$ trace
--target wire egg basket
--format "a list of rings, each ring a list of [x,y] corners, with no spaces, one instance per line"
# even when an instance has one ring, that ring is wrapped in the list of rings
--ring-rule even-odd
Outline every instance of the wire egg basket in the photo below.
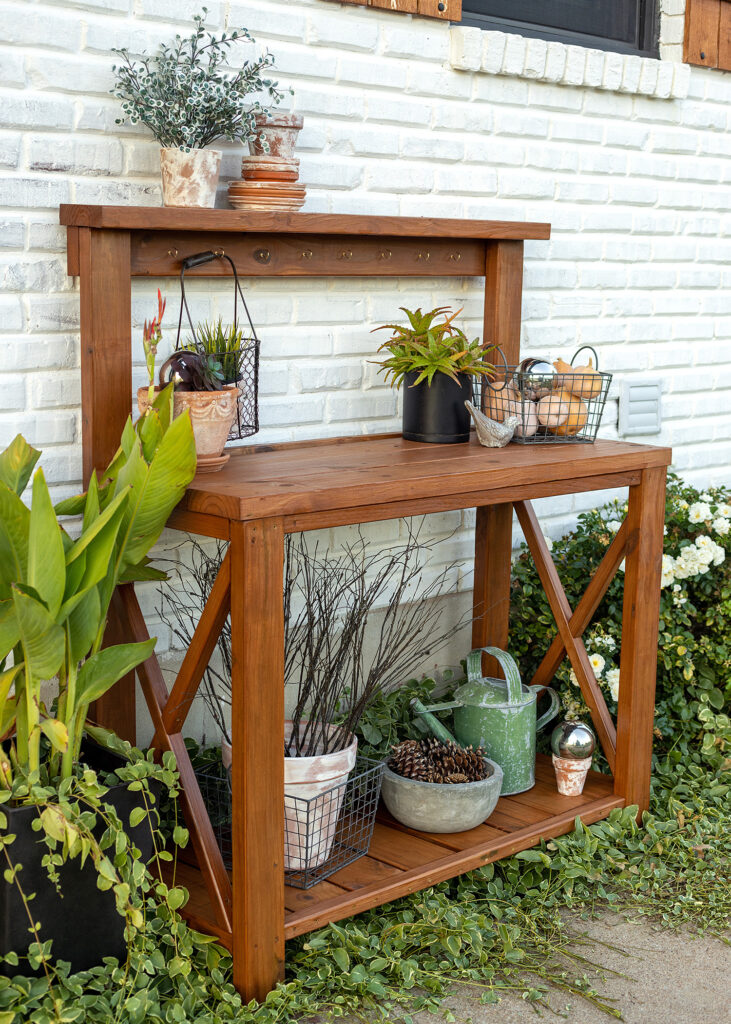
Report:
[[[512,417],[517,421],[512,441],[519,444],[593,443],[596,439],[613,374],[583,367],[573,370],[578,355],[586,349],[593,353],[595,367],[599,367],[597,353],[592,346],[582,346],[575,353],[568,368],[557,369],[543,360],[526,359],[517,366],[507,365],[501,350],[497,350],[503,361],[502,367],[497,366],[493,374],[474,383],[474,403],[487,417],[503,424]]]

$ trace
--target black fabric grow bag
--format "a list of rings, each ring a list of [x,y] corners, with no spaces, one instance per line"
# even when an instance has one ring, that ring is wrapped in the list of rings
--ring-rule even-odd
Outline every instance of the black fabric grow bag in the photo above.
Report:
[[[41,860],[48,850],[41,833],[33,830],[30,825],[39,812],[36,806],[2,806],[9,822],[5,832],[17,836],[8,851],[13,863],[23,865],[18,877],[25,895],[36,893],[29,905],[34,921],[40,923],[39,934],[41,941],[52,940],[52,959],[70,961],[73,972],[87,969],[101,963],[104,957],[117,957],[122,963],[126,958],[125,919],[117,913],[113,890],[101,891],[97,886],[98,873],[90,857],[81,869],[78,856],[58,868],[61,895],[50,881]],[[15,883],[8,883],[0,872],[0,953],[16,952],[23,957],[34,940],[27,912]],[[129,815],[135,807],[144,806],[143,793],[129,791],[123,782],[109,788],[105,801],[113,806],[132,841],[141,851],[143,862],[149,861],[153,850],[152,832],[147,817],[134,829],[129,826]],[[98,772],[112,771],[126,763],[123,758],[87,740],[82,747],[82,761]],[[21,962],[20,968],[0,963],[0,974],[7,976],[31,973],[27,963]],[[97,827],[98,838],[103,834],[105,826],[100,822]]]

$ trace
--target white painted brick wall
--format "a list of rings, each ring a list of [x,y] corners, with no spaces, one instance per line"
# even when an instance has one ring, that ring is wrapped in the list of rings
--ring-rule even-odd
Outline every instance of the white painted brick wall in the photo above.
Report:
[[[660,372],[666,391],[662,441],[675,444],[675,465],[694,481],[728,480],[731,445],[731,379],[727,356],[731,331],[729,214],[731,75],[680,65],[684,0],[663,0],[660,62],[470,29],[463,31],[435,21],[312,0],[208,0],[211,27],[246,25],[277,58],[279,80],[294,89],[293,105],[306,116],[300,151],[309,211],[549,220],[554,226],[551,242],[526,244],[523,347],[526,352],[566,356],[578,344],[597,344],[603,365],[621,377]],[[158,147],[143,129],[114,124],[120,108],[110,95],[112,46],[148,47],[187,29],[199,0],[0,0],[0,444],[19,430],[44,449],[44,464],[57,494],[69,494],[80,480],[78,291],[64,273],[64,237],[57,224],[57,205],[63,201],[159,204]],[[398,306],[464,305],[468,329],[481,331],[481,282],[412,279],[249,283],[250,307],[262,338],[260,442],[398,429],[400,404],[370,364],[376,344],[371,328],[397,315]],[[136,282],[133,302],[135,383],[143,382],[140,330],[161,282],[168,294],[167,344],[172,344],[177,294],[174,281]],[[190,288],[195,318],[230,314],[230,292],[220,284],[197,281]],[[599,500],[593,495],[542,501],[538,511],[554,535],[576,511]],[[467,549],[472,515],[464,513],[462,530],[439,555],[446,560]],[[236,176],[240,149],[224,145],[224,178]],[[608,406],[603,432],[616,437],[616,402]],[[366,527],[375,543],[386,543],[385,527]],[[155,629],[155,596],[144,596]]]

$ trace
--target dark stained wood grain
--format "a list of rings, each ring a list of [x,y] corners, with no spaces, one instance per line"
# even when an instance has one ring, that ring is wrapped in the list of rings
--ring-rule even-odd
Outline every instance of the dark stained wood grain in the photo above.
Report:
[[[229,613],[230,607],[230,553],[226,552],[189,646],[186,652],[162,716],[164,728],[169,733],[181,732],[189,711]]]
[[[588,824],[607,816],[612,808],[624,806],[622,798],[613,794],[611,777],[590,772],[584,792],[580,797],[562,797],[557,792],[550,758],[539,755],[536,767],[536,796],[551,794],[551,807],[540,810],[516,797],[502,797],[487,824],[463,833],[445,834],[425,834],[410,830],[392,820],[385,809],[379,812],[379,822],[369,853],[306,891],[285,886],[284,902],[287,909],[284,930],[286,938],[290,938],[489,863],[535,844],[539,839],[554,837],[571,831],[577,814]],[[191,891],[191,899],[183,914],[193,914],[197,927],[206,930],[203,923],[210,914],[201,876],[196,883],[196,868],[188,865],[178,866],[178,880]],[[387,861],[382,858],[382,850],[389,851]]]
[[[436,275],[448,277],[483,276],[485,264],[485,240],[441,238],[288,234],[283,235],[255,233],[229,234],[222,239],[221,233],[201,232],[133,232],[132,239],[132,276],[179,276],[181,259],[193,253],[208,250],[221,250],[233,259],[240,277],[312,277],[417,276]],[[230,266],[226,260],[217,260],[186,272],[186,277],[226,277],[232,275]]]
[[[615,770],[615,791],[623,797],[627,805],[638,804],[640,814],[649,807],[649,797],[659,621],[660,585],[662,563],[666,476],[663,470],[657,468],[644,471],[641,484],[630,488],[627,518],[628,537],[625,564],[619,695],[617,718],[617,754]]]
[[[273,234],[322,234],[394,236],[427,238],[546,239],[550,238],[550,224],[544,223],[416,217],[399,217],[309,213],[250,213],[234,210],[62,204],[60,208],[60,221],[63,225],[147,231],[224,232],[245,232]]]
[[[569,620],[569,627],[572,635],[576,637],[581,635],[590,623],[620,565],[625,555],[627,530],[624,522],[615,535],[594,575]],[[554,639],[534,675],[532,684],[545,686],[549,685],[566,654],[564,643],[559,632]]]
[[[267,993],[284,975],[284,702],[283,533],[281,521],[274,519],[232,525],[229,551],[231,564],[232,740],[232,800],[233,888],[234,984],[249,999],[263,1000]]]
[[[472,637],[472,648],[493,646],[506,650],[508,646],[513,507],[510,502],[477,507],[476,513]],[[482,666],[484,674],[492,677],[503,678],[503,672],[496,660],[491,656],[483,653]]]
[[[684,39],[684,62],[694,65],[714,68],[719,66],[719,37],[721,10],[728,5],[722,0],[686,0]]]
[[[503,364],[500,352],[509,366],[519,363],[522,299],[523,255],[523,241],[501,241],[488,243],[486,254],[484,321],[483,345],[494,346],[499,350],[488,354],[488,359],[499,369]]]
[[[532,555],[545,593],[585,701],[591,713],[594,726],[611,770],[614,770],[616,746],[616,730],[600,687],[593,672],[586,649],[581,639],[572,634],[570,626],[572,612],[533,508],[528,502],[518,502],[515,507],[519,521]]]
[[[92,469],[104,470],[118,448],[123,425],[131,411],[132,395],[130,245],[129,233],[122,231],[97,231],[81,230],[79,234],[82,430],[84,485],[88,482]]]
[[[634,472],[650,465],[668,465],[670,450],[614,441],[598,441],[593,444],[510,445],[502,449],[485,449],[474,440],[462,445],[434,445],[405,441],[399,437],[374,438],[352,444],[300,446],[290,452],[286,446],[264,452],[242,448],[233,450],[228,464],[219,473],[195,477],[180,506],[184,510],[234,519],[249,519],[281,515],[294,516],[402,501],[414,502],[448,496],[485,495],[494,488],[509,496],[511,487],[571,482],[574,489],[590,489],[588,482],[594,476]],[[470,498],[462,507],[478,503]]]

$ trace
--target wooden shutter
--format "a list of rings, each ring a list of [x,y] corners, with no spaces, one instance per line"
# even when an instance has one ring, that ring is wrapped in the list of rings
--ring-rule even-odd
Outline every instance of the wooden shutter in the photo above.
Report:
[[[730,71],[731,67],[731,0],[687,0],[685,18],[684,61],[690,64]]]
[[[460,22],[461,16],[462,0],[335,0],[335,2],[345,3],[404,13],[409,13],[442,20]]]

